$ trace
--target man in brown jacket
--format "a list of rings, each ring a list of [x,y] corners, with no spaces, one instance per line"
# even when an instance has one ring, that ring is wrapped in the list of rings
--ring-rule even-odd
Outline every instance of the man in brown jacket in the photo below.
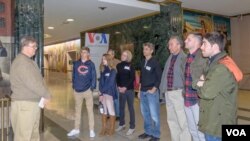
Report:
[[[14,141],[40,141],[39,132],[39,126],[40,114],[39,101],[44,98],[42,105],[46,105],[46,104],[50,98],[50,95],[48,91],[47,87],[46,87],[39,69],[36,63],[31,59],[35,54],[37,47],[36,40],[32,37],[27,36],[21,39],[21,53],[17,55],[11,66],[10,73],[10,80],[12,92],[11,99],[12,97],[11,108],[11,120],[12,126],[14,133]]]

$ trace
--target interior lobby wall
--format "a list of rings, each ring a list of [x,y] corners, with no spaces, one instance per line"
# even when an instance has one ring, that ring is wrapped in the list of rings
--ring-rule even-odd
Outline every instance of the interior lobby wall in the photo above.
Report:
[[[150,42],[154,44],[156,49],[155,55],[157,59],[158,59],[163,69],[166,60],[169,55],[169,52],[167,48],[167,42],[172,35],[177,35],[185,37],[188,32],[200,32],[204,35],[205,33],[213,31],[217,31],[224,34],[227,39],[226,50],[231,56],[231,40],[230,17],[222,16],[205,12],[185,9],[183,10],[180,4],[171,3],[167,5],[161,6],[160,13],[155,15],[117,24],[116,23],[99,28],[91,30],[81,32],[81,46],[84,46],[85,36],[85,32],[101,33],[105,33],[110,34],[110,43],[109,48],[116,50],[116,57],[120,58],[121,51],[125,48],[129,48],[133,52],[134,56],[132,62],[134,66],[138,69],[138,68],[143,57],[142,50],[142,44],[146,42]]]
[[[79,52],[80,48],[80,40],[78,39],[76,40],[70,41],[52,45],[46,46],[44,48],[45,69],[58,72],[67,72],[72,70],[72,61],[78,59],[77,54]]]
[[[231,22],[232,38],[232,56],[235,61],[243,72],[244,73],[244,77],[240,84],[240,88],[245,89],[249,89],[250,83],[250,40],[250,17],[249,15],[247,16],[242,16],[231,18]]]
[[[150,42],[154,44],[156,49],[155,54],[156,57],[159,61],[162,67],[164,67],[165,62],[168,56],[169,56],[169,52],[166,47],[167,42],[171,35],[177,35],[182,36],[182,9],[180,4],[174,3],[169,4],[161,7],[160,13],[153,16],[147,17],[141,18],[143,19],[138,19],[124,23],[116,24],[110,26],[88,31],[87,32],[101,33],[105,33],[110,34],[110,41],[109,48],[116,50],[116,57],[120,59],[120,54],[124,47],[127,47],[134,52],[132,63],[138,69],[141,61],[143,57],[142,50],[142,44],[146,42]],[[81,33],[81,40],[82,46],[84,46],[85,36],[86,30]]]
[[[231,55],[231,33],[230,18],[225,16],[218,15],[205,12],[201,12],[193,10],[190,10],[184,9],[183,14],[184,26],[183,33],[184,39],[188,34],[190,32],[199,32],[203,35],[207,34],[206,33],[215,31],[220,33],[224,35],[226,39],[226,45],[225,49],[228,54]]]

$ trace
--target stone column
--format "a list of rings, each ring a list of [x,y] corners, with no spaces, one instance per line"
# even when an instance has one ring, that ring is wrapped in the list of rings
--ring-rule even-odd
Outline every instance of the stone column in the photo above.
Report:
[[[168,35],[175,35],[182,36],[183,14],[181,4],[181,3],[177,1],[173,1],[166,4],[162,4],[160,7],[160,10],[161,14],[165,15],[165,17],[169,17],[163,20],[167,20],[167,24],[170,28],[169,27]]]
[[[169,52],[167,48],[167,42],[170,38],[170,37],[174,35],[182,37],[182,33],[183,27],[182,29],[183,21],[183,14],[182,10],[181,3],[176,1],[171,1],[173,2],[169,2],[160,5],[160,14],[158,17],[161,19],[158,25],[159,25],[160,23],[161,27],[156,35],[159,37],[155,36],[154,44],[156,45],[157,52],[156,50],[156,57],[159,61],[162,67],[164,67],[166,61],[170,53]]]
[[[44,0],[15,0],[15,13],[14,20],[15,18],[14,29],[14,38],[15,42],[13,52],[13,59],[20,51],[20,41],[23,36],[32,36],[36,39],[38,44],[38,48],[35,56],[34,59],[38,65],[41,71],[42,75],[44,75],[44,69],[43,71],[44,64],[43,60],[44,36],[44,27],[43,29],[44,23]],[[43,108],[41,112],[40,127],[40,131],[44,131],[44,112]]]
[[[43,73],[43,56],[44,36],[44,31],[43,27],[44,23],[44,0],[15,0],[15,14],[14,19],[15,17],[14,33],[14,37],[15,43],[13,51],[13,59],[20,51],[20,41],[23,36],[32,36],[36,39],[38,43],[38,47],[36,55],[34,58],[38,65],[41,70],[42,75]]]

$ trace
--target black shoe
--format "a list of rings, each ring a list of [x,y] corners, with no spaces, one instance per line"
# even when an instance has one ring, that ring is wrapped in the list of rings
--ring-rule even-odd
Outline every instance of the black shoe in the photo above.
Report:
[[[119,121],[121,119],[118,117],[116,117],[116,121]]]
[[[150,137],[152,136],[145,133],[142,134],[137,137],[140,139],[145,139]]]
[[[161,138],[153,137],[153,135],[149,141],[159,141],[160,139]]]

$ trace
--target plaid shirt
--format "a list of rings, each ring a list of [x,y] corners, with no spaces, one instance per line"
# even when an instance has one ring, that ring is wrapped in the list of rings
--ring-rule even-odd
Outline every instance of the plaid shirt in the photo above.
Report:
[[[168,72],[166,73],[168,73],[167,76],[167,87],[168,89],[172,89],[173,87],[173,81],[174,69],[174,65],[178,55],[173,55],[171,59],[171,60]]]
[[[188,54],[186,63],[185,68],[185,89],[184,102],[186,107],[188,107],[194,105],[198,102],[198,99],[197,90],[193,89],[192,86],[192,78],[190,68],[190,64],[193,62],[197,51],[192,54]]]

